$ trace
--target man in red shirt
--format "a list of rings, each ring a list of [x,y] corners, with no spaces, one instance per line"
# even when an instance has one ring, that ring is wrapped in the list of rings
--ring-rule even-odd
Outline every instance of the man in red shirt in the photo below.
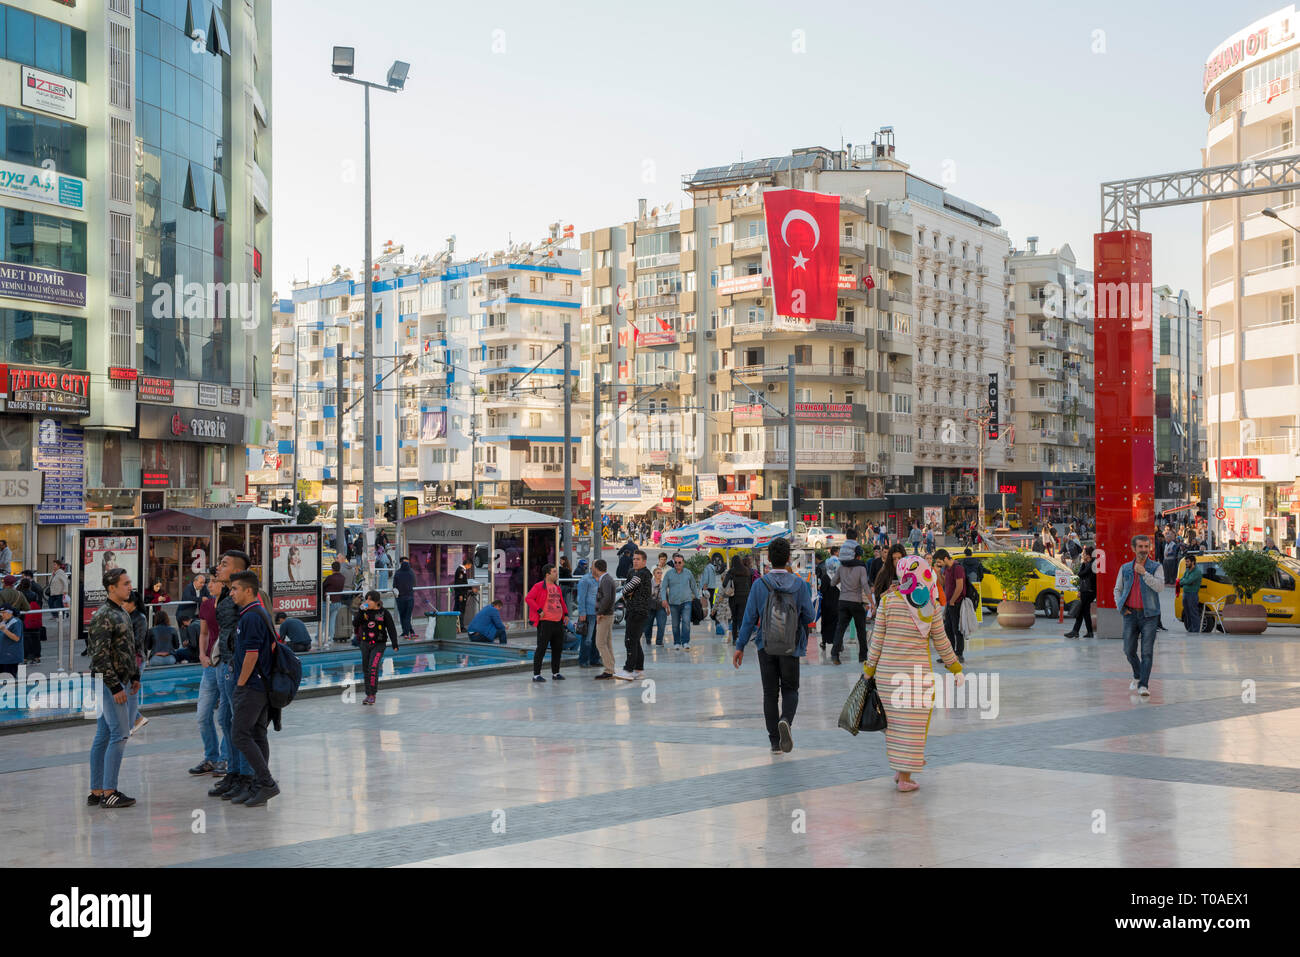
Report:
[[[959,662],[964,663],[964,637],[961,631],[961,604],[965,596],[966,579],[964,567],[956,562],[945,548],[940,548],[934,552],[934,563],[942,569],[942,583],[946,604],[944,611],[944,627]]]
[[[565,680],[560,671],[560,667],[564,636],[564,622],[569,613],[558,585],[558,571],[555,566],[547,564],[543,569],[543,580],[535,584],[525,597],[525,603],[529,610],[530,620],[537,625],[537,643],[534,655],[534,682],[546,682],[541,673],[541,666],[549,645],[551,653],[552,680]]]

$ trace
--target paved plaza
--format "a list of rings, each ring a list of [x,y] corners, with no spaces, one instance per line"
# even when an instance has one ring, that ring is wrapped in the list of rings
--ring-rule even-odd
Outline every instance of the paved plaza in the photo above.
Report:
[[[1275,627],[1261,637],[1186,636],[1179,627],[1159,636],[1151,699],[1137,698],[1117,640],[1065,641],[1061,625],[1041,619],[1031,632],[1006,632],[988,618],[966,652],[968,673],[998,677],[995,707],[936,710],[918,792],[896,792],[880,734],[850,735],[835,727],[840,708],[859,671],[852,646],[838,668],[809,644],[791,754],[771,755],[763,725],[758,667],[751,647],[739,673],[731,667],[728,644],[698,625],[690,652],[655,647],[647,662],[647,682],[591,681],[594,672],[569,666],[565,683],[531,684],[527,675],[504,675],[384,690],[373,708],[331,697],[301,700],[285,713],[285,731],[272,735],[272,767],[284,793],[264,808],[244,809],[204,795],[215,779],[185,773],[201,757],[193,715],[158,715],[128,743],[120,788],[141,801],[135,808],[109,812],[85,807],[92,723],[0,737],[0,863],[5,865],[394,866],[781,866],[818,865],[960,866],[1300,866],[1294,823],[1300,815],[1300,632]]]

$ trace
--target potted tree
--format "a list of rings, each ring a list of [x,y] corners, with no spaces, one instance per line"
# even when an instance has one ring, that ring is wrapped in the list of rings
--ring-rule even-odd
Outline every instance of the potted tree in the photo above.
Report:
[[[1246,548],[1239,548],[1229,552],[1218,564],[1221,571],[1235,590],[1237,600],[1235,604],[1225,605],[1222,612],[1225,632],[1229,634],[1262,634],[1268,625],[1267,609],[1261,604],[1253,604],[1252,599],[1259,590],[1267,586],[1277,568],[1277,559],[1271,554]]]
[[[1021,549],[996,555],[984,563],[988,571],[997,581],[1002,589],[1003,597],[996,610],[997,624],[1004,628],[1028,628],[1033,625],[1036,613],[1033,603],[1022,600],[1023,591],[1035,574],[1036,568],[1033,558]]]

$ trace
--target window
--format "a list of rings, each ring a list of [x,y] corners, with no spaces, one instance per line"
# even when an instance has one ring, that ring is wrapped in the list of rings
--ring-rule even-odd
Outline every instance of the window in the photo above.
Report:
[[[1287,266],[1294,265],[1294,243],[1292,237],[1288,236],[1281,239],[1281,261],[1280,265]]]
[[[1288,293],[1281,296],[1281,320],[1284,322],[1293,322],[1295,317],[1294,308],[1294,294]]]
[[[59,217],[4,208],[0,253],[4,261],[82,273],[86,273],[86,224],[63,219]]]
[[[52,160],[57,171],[83,178],[87,176],[86,155],[86,131],[83,127],[40,114],[7,107],[4,112],[4,124],[0,134],[3,138],[0,155],[11,162],[40,167],[48,160]]]
[[[0,57],[84,82],[86,78],[85,33],[56,21],[5,5],[0,5],[0,12],[3,16],[3,24],[0,28]]]
[[[542,423],[542,418],[541,413],[537,413],[529,413],[529,425],[530,429],[537,429],[541,427]]]

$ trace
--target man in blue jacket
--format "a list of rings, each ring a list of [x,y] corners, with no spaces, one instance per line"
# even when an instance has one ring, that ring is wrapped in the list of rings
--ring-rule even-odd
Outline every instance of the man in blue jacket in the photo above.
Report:
[[[503,645],[507,642],[507,632],[499,611],[503,606],[503,600],[497,599],[480,610],[471,621],[469,628],[469,636],[471,641],[490,643],[495,640]]]
[[[809,584],[789,571],[790,545],[788,539],[777,539],[768,547],[772,571],[756,580],[751,586],[732,662],[737,669],[741,666],[744,648],[752,635],[758,650],[758,658],[764,694],[764,715],[773,753],[789,753],[792,749],[791,726],[797,706],[800,673],[799,660],[806,652],[808,629],[815,617]],[[795,655],[767,655],[764,647],[763,616],[770,590],[793,594],[799,610]],[[780,700],[780,712],[778,717],[778,693]]]
[[[417,638],[412,622],[412,613],[415,599],[414,592],[416,580],[409,557],[403,556],[393,579],[393,583],[396,594],[396,606],[399,616],[402,632],[401,636],[402,640]]]
[[[593,566],[590,574],[583,575],[578,581],[577,594],[578,629],[582,637],[579,650],[579,668],[591,667],[600,663],[600,657],[595,645],[596,607],[596,595],[601,573],[597,572]]]
[[[1129,690],[1136,690],[1140,696],[1149,696],[1149,682],[1152,669],[1156,630],[1161,620],[1160,593],[1164,586],[1164,577],[1162,565],[1151,557],[1152,543],[1147,535],[1135,535],[1131,542],[1135,556],[1134,560],[1121,565],[1118,571],[1114,588],[1115,607],[1121,611],[1123,623],[1123,649],[1134,674]],[[1141,637],[1141,656],[1137,655],[1139,632]]]

